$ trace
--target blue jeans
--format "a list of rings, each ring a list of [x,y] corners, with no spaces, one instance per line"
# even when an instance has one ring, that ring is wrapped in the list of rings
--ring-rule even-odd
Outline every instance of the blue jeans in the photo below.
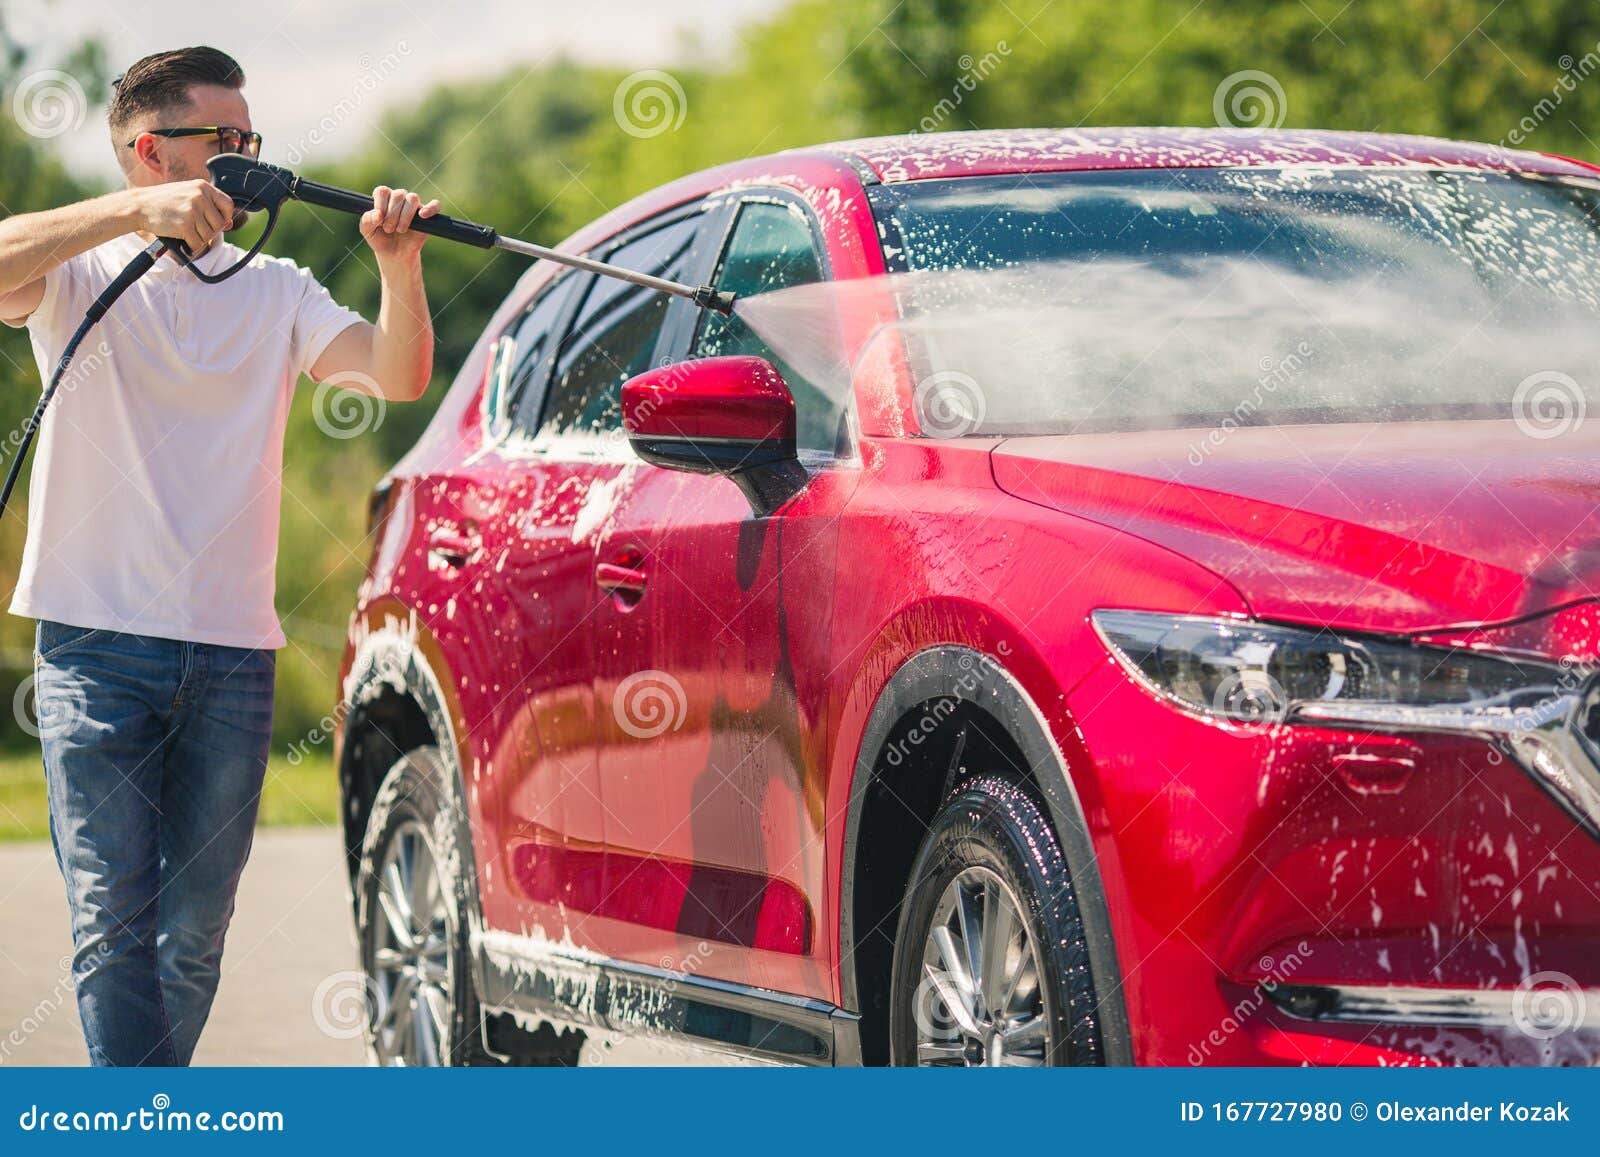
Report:
[[[224,936],[233,912],[236,888],[249,852],[270,743],[275,652],[191,643],[40,621],[37,628],[35,693],[48,794],[51,837],[67,888],[74,944],[72,975],[90,1059],[96,1065],[188,1064],[209,1013],[219,978]]]

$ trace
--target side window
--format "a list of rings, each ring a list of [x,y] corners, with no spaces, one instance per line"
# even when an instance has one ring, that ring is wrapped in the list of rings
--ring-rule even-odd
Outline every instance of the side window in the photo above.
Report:
[[[539,428],[541,435],[596,434],[621,426],[620,388],[623,382],[649,368],[668,305],[666,295],[613,279],[586,274],[573,278],[583,299],[566,338],[556,355],[548,397]],[[633,239],[604,256],[610,263],[680,281],[701,219],[695,214]]]
[[[823,266],[807,218],[796,206],[752,201],[740,209],[717,274],[716,288],[733,291],[740,298],[823,280]],[[778,356],[738,317],[706,312],[692,350],[693,356],[746,355],[760,356],[772,362],[782,374],[796,401],[799,448],[832,453],[837,449],[844,398],[831,398]]]
[[[545,383],[548,377],[549,355],[555,329],[570,298],[576,278],[565,274],[543,290],[519,318],[508,327],[495,348],[494,364],[490,371],[489,415],[508,414],[512,428],[528,431],[527,416],[538,414],[543,402]]]

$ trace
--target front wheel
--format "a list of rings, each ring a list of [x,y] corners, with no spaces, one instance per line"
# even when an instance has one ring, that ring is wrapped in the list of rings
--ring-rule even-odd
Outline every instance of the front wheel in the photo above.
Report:
[[[913,867],[896,933],[891,1004],[891,1060],[898,1065],[969,1066],[1103,1065],[1082,919],[1058,839],[1036,800],[1019,785],[998,776],[978,776],[962,785],[934,820]]]

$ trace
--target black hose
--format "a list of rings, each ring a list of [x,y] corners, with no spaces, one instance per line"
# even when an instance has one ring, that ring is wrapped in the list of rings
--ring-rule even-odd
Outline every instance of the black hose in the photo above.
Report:
[[[153,267],[156,260],[167,250],[169,242],[159,239],[153,242],[131,261],[93,302],[62,352],[52,376],[24,430],[22,438],[0,494],[0,519],[2,519],[30,448],[46,410],[50,404],[79,346],[88,333],[123,293]]]

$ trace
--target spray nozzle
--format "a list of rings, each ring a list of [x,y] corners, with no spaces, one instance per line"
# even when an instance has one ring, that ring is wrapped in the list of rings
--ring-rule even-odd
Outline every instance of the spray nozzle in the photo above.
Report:
[[[693,303],[702,308],[709,309],[724,315],[732,315],[735,297],[731,291],[720,291],[710,286],[702,286],[695,289],[692,296]]]

